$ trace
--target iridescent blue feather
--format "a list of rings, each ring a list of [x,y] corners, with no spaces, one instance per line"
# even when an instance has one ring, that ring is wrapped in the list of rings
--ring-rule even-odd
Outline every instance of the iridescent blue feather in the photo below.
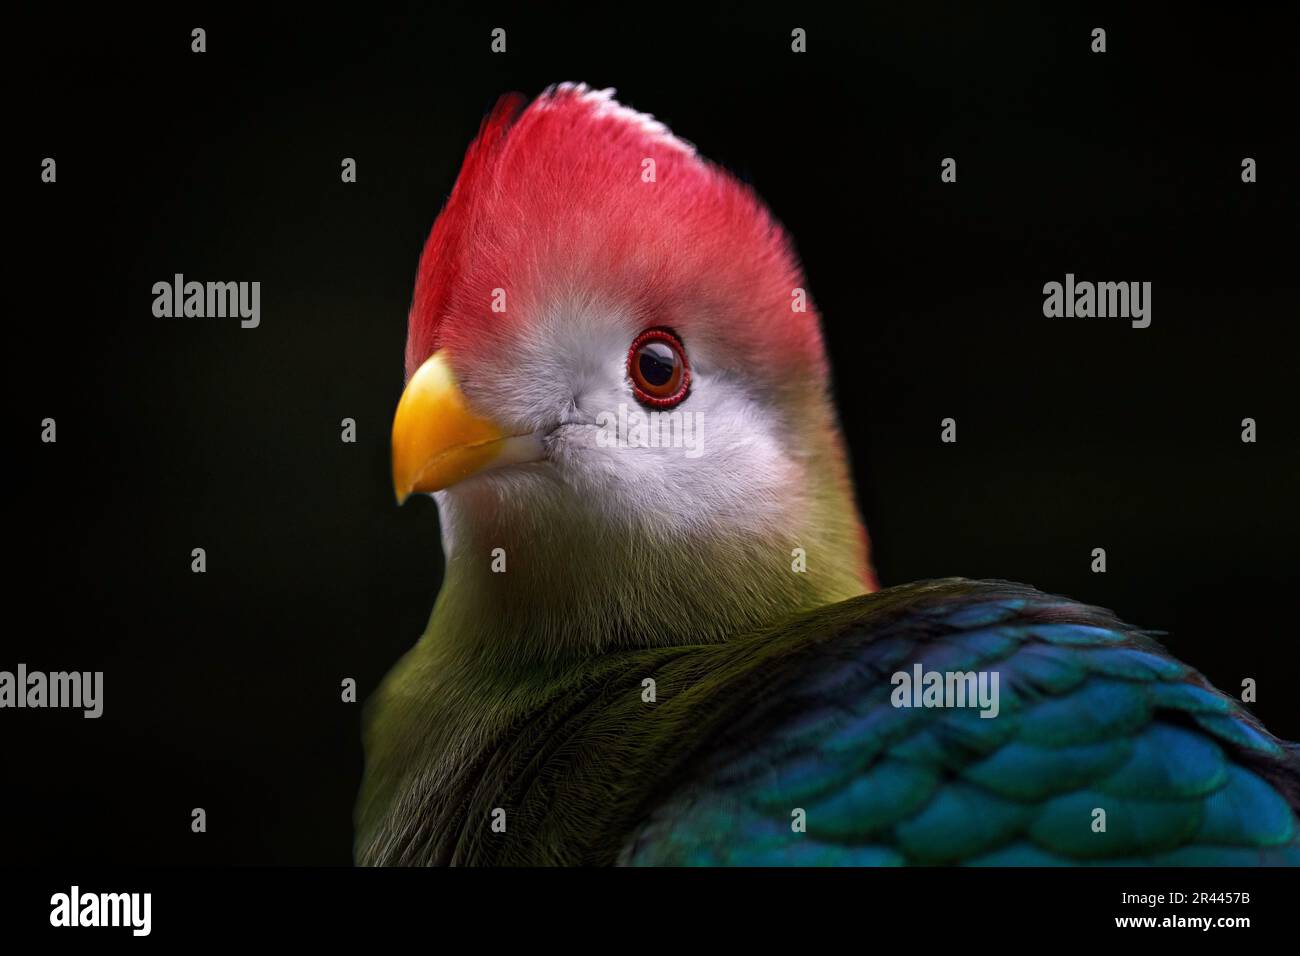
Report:
[[[1094,608],[1011,585],[933,599],[884,625],[851,627],[790,664],[779,688],[694,762],[687,780],[656,808],[628,843],[621,860],[631,864],[834,865],[964,864],[973,865],[1219,865],[1300,864],[1300,832],[1296,804],[1300,778],[1295,748],[1273,738],[1239,702],[1213,689],[1197,672],[1168,656],[1151,637]],[[981,717],[978,707],[900,707],[891,702],[892,674],[912,671],[916,663],[925,671],[997,673],[1000,706],[996,717]]]

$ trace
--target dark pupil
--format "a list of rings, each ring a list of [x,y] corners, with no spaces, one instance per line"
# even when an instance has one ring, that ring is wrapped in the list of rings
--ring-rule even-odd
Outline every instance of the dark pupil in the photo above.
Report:
[[[653,343],[645,346],[640,350],[638,361],[641,374],[644,380],[652,386],[662,386],[668,383],[672,376],[675,362],[675,357],[671,347],[661,343]]]

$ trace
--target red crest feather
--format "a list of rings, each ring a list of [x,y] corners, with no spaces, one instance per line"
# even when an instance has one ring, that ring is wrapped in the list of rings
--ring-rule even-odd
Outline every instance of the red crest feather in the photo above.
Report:
[[[817,377],[825,372],[816,312],[792,309],[795,290],[805,285],[784,233],[752,191],[726,172],[697,156],[692,145],[674,137],[663,125],[612,100],[612,90],[594,91],[582,85],[560,84],[528,104],[516,93],[500,99],[467,152],[461,173],[422,253],[409,323],[406,364],[408,378],[433,351],[482,352],[520,321],[566,296],[579,301],[608,298],[646,326],[674,326],[689,345],[711,339],[718,351],[761,370],[789,373],[791,361]],[[494,315],[490,307],[495,289],[507,290],[508,316]]]

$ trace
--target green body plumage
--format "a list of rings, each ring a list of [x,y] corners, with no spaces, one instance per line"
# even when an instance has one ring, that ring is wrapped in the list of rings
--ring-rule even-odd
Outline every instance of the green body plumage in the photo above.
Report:
[[[527,673],[501,674],[495,690],[480,681],[474,693],[499,694],[495,727],[477,727],[474,745],[437,753],[420,748],[443,736],[430,722],[439,710],[401,702],[401,681],[417,686],[430,675],[409,670],[386,688],[372,709],[370,767],[359,815],[358,860],[393,864],[1047,864],[1058,863],[1247,864],[1300,862],[1300,833],[1289,797],[1300,787],[1294,752],[1268,735],[1244,709],[1110,614],[1013,584],[951,580],[893,588],[832,605],[724,643],[615,652]],[[978,709],[893,707],[891,676],[917,663],[929,670],[997,672],[1001,676],[999,716],[981,719]],[[505,832],[491,827],[497,809],[504,810]],[[804,830],[791,826],[795,811],[803,811]],[[1096,810],[1105,810],[1105,829],[1096,829]]]

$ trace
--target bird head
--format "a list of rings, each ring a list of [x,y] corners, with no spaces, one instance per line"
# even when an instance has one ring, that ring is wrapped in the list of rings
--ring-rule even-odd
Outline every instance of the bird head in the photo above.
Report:
[[[405,387],[393,424],[393,476],[398,502],[417,492],[435,494],[448,567],[434,620],[459,633],[559,654],[617,645],[651,645],[712,640],[875,587],[833,406],[820,324],[789,241],[755,194],[651,118],[618,104],[610,92],[563,83],[530,102],[505,96],[485,120],[421,256],[409,324]]]

